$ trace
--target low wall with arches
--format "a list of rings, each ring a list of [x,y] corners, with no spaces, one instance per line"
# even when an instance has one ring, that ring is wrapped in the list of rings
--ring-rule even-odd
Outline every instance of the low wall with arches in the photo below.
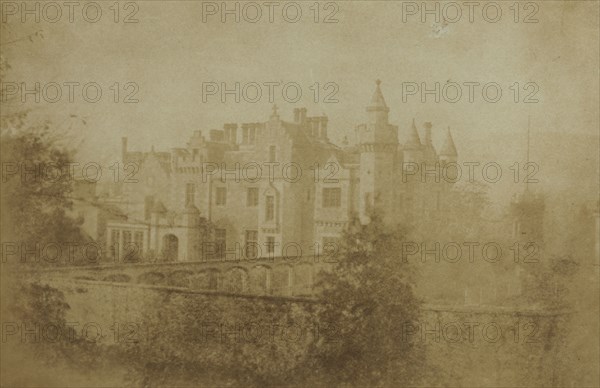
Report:
[[[103,265],[95,266],[53,268],[42,271],[43,278],[63,278],[118,283],[180,287],[197,291],[218,291],[237,294],[270,295],[292,297],[297,296],[304,297],[313,295],[315,282],[318,272],[330,268],[330,264],[314,262],[313,258],[282,258],[264,258],[253,260],[176,262]]]

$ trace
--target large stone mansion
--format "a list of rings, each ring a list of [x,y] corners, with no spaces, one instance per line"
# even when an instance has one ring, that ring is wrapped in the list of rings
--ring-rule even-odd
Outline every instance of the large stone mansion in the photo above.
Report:
[[[173,275],[200,265],[199,280],[191,283],[175,280],[170,283],[193,288],[291,296],[312,295],[316,273],[327,266],[327,255],[337,251],[336,244],[353,219],[368,222],[373,210],[379,210],[387,224],[401,224],[420,232],[410,236],[409,242],[420,246],[420,251],[408,258],[420,263],[428,282],[419,282],[420,292],[429,300],[469,304],[496,303],[503,298],[513,298],[536,282],[532,274],[539,267],[516,260],[509,249],[518,243],[524,257],[532,252],[526,244],[535,243],[536,258],[542,262],[544,241],[544,199],[528,190],[514,197],[502,218],[478,220],[472,216],[486,204],[470,200],[468,191],[454,186],[450,179],[436,179],[435,171],[457,163],[458,154],[449,129],[443,132],[443,146],[437,151],[433,144],[433,126],[426,122],[420,134],[413,119],[405,132],[388,121],[389,110],[378,82],[366,110],[366,123],[354,127],[355,142],[338,146],[329,141],[327,116],[309,117],[305,108],[294,109],[292,121],[283,121],[275,107],[267,121],[262,123],[225,124],[222,130],[195,131],[185,147],[162,151],[139,152],[128,149],[127,137],[122,139],[122,161],[129,176],[96,196],[94,189],[82,194],[78,206],[86,216],[84,228],[90,237],[107,247],[102,254],[107,263],[138,263],[173,262],[155,266],[133,266],[130,271],[148,271],[138,278],[139,283],[159,284],[161,270],[168,272],[173,263]],[[482,259],[482,247],[489,243],[501,245],[505,252],[496,264]],[[463,246],[461,263],[436,259],[447,252],[439,247],[451,244]],[[479,251],[475,263],[469,260],[466,243],[477,242]],[[481,264],[490,266],[484,277],[479,270]],[[122,274],[110,274],[101,279],[123,278]],[[123,271],[122,267],[108,265],[105,270]],[[400,139],[399,133],[409,132],[406,139]],[[245,261],[254,258],[278,260]],[[86,217],[96,211],[97,217]],[[592,245],[578,242],[578,246]]]
[[[432,144],[432,125],[424,122],[424,131],[420,135],[413,120],[409,137],[400,142],[398,127],[388,121],[389,110],[377,80],[375,91],[366,109],[366,122],[355,127],[356,145],[335,146],[328,138],[328,118],[324,116],[309,117],[305,108],[295,108],[293,121],[282,120],[275,106],[268,120],[260,123],[225,124],[222,130],[195,131],[184,148],[174,148],[169,152],[141,152],[128,150],[127,138],[122,138],[122,158],[124,164],[135,163],[137,172],[133,181],[120,182],[112,191],[110,202],[124,214],[106,223],[106,244],[112,248],[111,255],[126,254],[127,246],[134,243],[141,255],[153,255],[168,261],[183,261],[275,256],[308,255],[337,240],[354,216],[366,221],[372,209],[379,209],[387,222],[412,222],[432,219],[443,210],[445,195],[452,183],[423,184],[419,174],[406,174],[406,166],[430,166],[456,162],[457,152],[449,128],[445,133],[444,145],[438,152]]]

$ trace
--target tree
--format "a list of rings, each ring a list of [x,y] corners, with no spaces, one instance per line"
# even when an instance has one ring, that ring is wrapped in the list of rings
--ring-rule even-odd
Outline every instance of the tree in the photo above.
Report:
[[[318,320],[324,335],[313,345],[308,359],[311,364],[304,370],[320,383],[327,382],[337,385],[370,386],[377,385],[410,385],[418,381],[424,358],[423,348],[417,343],[407,341],[402,329],[419,321],[420,302],[413,292],[416,273],[412,266],[402,260],[400,253],[407,234],[403,228],[384,225],[379,214],[373,213],[370,222],[366,225],[355,219],[344,236],[338,260],[332,271],[321,273],[317,285],[321,290],[322,307],[318,313]]]
[[[68,216],[67,212],[72,209],[72,203],[69,197],[73,188],[73,180],[65,172],[72,160],[72,153],[58,145],[58,139],[51,134],[49,123],[41,126],[26,127],[14,132],[2,132],[1,137],[2,164],[8,169],[16,169],[14,176],[6,174],[3,178],[2,193],[6,214],[11,220],[12,233],[25,242],[36,243],[84,240],[79,227],[81,221]],[[58,178],[40,171],[47,167],[62,171]]]
[[[145,294],[143,321],[145,326],[139,342],[123,343],[130,369],[129,380],[132,385],[148,386],[207,385],[257,387],[289,385],[289,378],[298,362],[306,356],[307,343],[312,338],[310,333],[283,335],[280,328],[295,326],[306,328],[309,324],[305,309],[295,306],[293,302],[239,297],[158,292]]]
[[[70,198],[74,182],[70,169],[76,152],[63,144],[64,137],[57,126],[47,121],[35,122],[29,117],[29,111],[16,104],[16,110],[12,100],[4,94],[0,96],[3,109],[0,118],[0,157],[2,165],[2,182],[0,191],[2,214],[2,243],[13,243],[20,251],[24,247],[28,250],[51,243],[59,244],[64,251],[66,244],[81,243],[89,241],[80,228],[83,220],[72,217],[69,213],[72,209],[73,204]],[[4,81],[11,68],[6,57],[0,57],[0,81]],[[39,31],[25,37],[40,36]]]

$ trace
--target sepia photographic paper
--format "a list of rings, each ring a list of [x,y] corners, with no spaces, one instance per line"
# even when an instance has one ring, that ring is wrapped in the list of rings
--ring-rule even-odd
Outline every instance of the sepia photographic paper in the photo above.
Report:
[[[600,287],[600,2],[580,0],[508,1],[194,1],[188,0],[0,1],[1,303],[0,386],[13,387],[600,387]]]

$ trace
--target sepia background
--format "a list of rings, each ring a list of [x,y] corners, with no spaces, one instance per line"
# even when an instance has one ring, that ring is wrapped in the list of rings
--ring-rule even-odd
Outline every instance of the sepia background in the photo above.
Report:
[[[389,111],[389,123],[397,125],[400,144],[408,140],[414,118],[421,135],[424,122],[432,122],[433,145],[441,149],[449,126],[461,162],[498,163],[506,176],[497,183],[487,184],[484,220],[503,218],[511,199],[525,191],[525,183],[513,183],[510,165],[531,161],[539,165],[538,183],[529,184],[530,191],[545,195],[544,232],[545,255],[577,261],[578,272],[567,281],[568,295],[560,314],[569,310],[571,318],[552,361],[524,348],[498,356],[497,349],[481,351],[490,355],[489,380],[467,377],[457,378],[443,373],[412,384],[510,386],[537,384],[532,378],[499,371],[514,353],[515,371],[522,360],[540,357],[539,374],[549,373],[548,365],[564,362],[548,384],[556,386],[598,386],[598,206],[600,178],[599,140],[599,7],[596,1],[566,1],[520,2],[519,22],[513,21],[512,2],[497,1],[503,13],[499,22],[490,24],[477,10],[472,23],[464,12],[458,23],[436,22],[431,15],[421,22],[419,13],[402,20],[407,1],[336,1],[335,23],[323,23],[325,2],[320,3],[319,23],[314,22],[309,2],[299,2],[304,13],[299,23],[287,23],[278,12],[272,24],[265,13],[258,23],[219,21],[220,14],[210,15],[203,22],[203,3],[188,1],[137,1],[136,23],[114,22],[108,3],[101,5],[104,13],[99,23],[90,23],[77,16],[72,24],[64,17],[57,23],[21,21],[18,16],[3,14],[1,30],[2,83],[97,82],[105,93],[99,103],[87,103],[78,94],[72,103],[63,98],[56,103],[2,100],[3,118],[28,110],[25,126],[51,121],[50,132],[60,134],[60,143],[77,150],[72,160],[109,166],[122,158],[121,139],[127,137],[129,150],[144,152],[183,147],[196,130],[221,129],[225,123],[264,122],[270,119],[273,104],[265,95],[257,102],[222,100],[218,94],[203,102],[203,83],[295,82],[301,85],[303,98],[292,104],[276,93],[274,102],[283,121],[293,121],[294,108],[307,107],[309,115],[327,115],[329,140],[336,145],[358,145],[355,127],[366,120],[365,108],[371,100],[378,80]],[[58,378],[42,368],[41,378],[34,376],[38,363],[2,352],[2,374],[7,386],[41,384],[79,386],[136,385],[140,382],[110,375],[61,365],[65,378]],[[477,87],[473,103],[467,101],[466,87],[459,102],[422,100],[418,94],[402,98],[406,83],[424,83],[431,88],[437,82],[499,83],[503,94],[497,103],[486,102]],[[135,82],[137,103],[126,103],[114,101],[110,85]],[[316,104],[310,87],[316,83],[337,85],[336,102],[324,102],[324,90]],[[2,241],[20,241],[13,226],[23,220],[2,216]],[[524,103],[526,82],[537,84],[536,103]],[[242,379],[206,377],[202,384],[250,383]],[[523,23],[528,3],[537,4],[536,23]],[[437,364],[454,352],[462,356],[464,351],[449,348],[438,351]],[[520,83],[519,102],[515,102],[511,84]],[[556,323],[540,323],[549,338]],[[468,276],[477,277],[484,268],[469,268]],[[421,288],[436,288],[425,276]],[[17,127],[3,122],[3,134]],[[3,214],[9,206],[3,197]],[[252,385],[267,384],[254,379]],[[121,7],[121,19],[128,12]],[[190,383],[183,377],[178,384]],[[5,295],[3,305],[10,304]]]

